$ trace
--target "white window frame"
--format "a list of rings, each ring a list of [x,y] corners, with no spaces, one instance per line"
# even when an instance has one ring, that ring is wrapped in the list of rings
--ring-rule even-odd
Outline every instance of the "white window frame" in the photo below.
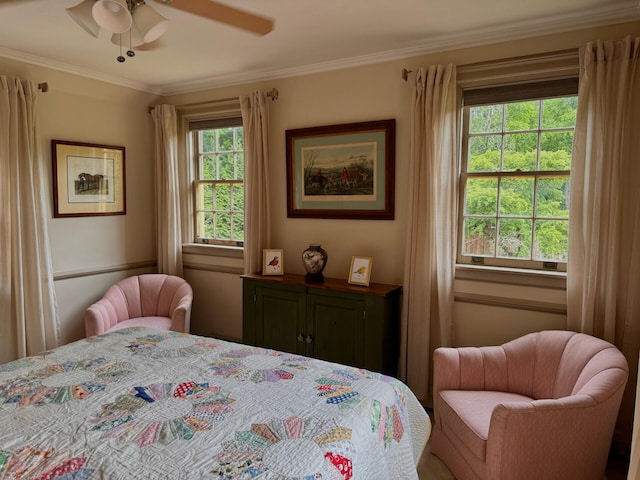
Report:
[[[233,235],[233,216],[238,215],[244,216],[244,210],[240,211],[234,210],[233,193],[231,195],[229,209],[217,210],[214,205],[213,210],[205,210],[201,207],[201,200],[199,195],[200,187],[208,185],[212,186],[214,190],[218,185],[228,185],[231,193],[233,186],[239,184],[244,185],[244,173],[242,179],[208,180],[202,179],[202,156],[221,153],[217,152],[201,152],[201,131],[212,130],[221,128],[238,127],[242,128],[242,119],[239,115],[232,116],[193,120],[189,122],[189,147],[194,174],[193,183],[193,235],[195,243],[210,245],[243,248],[244,240],[210,238],[200,235],[200,213],[205,211],[213,214],[218,213],[224,213],[230,216],[230,227]],[[245,153],[234,150],[224,153],[236,155]]]
[[[570,175],[570,170],[554,171],[539,170],[523,172],[467,172],[468,156],[468,144],[470,136],[469,129],[470,110],[474,106],[497,104],[577,95],[577,77],[546,81],[536,81],[524,84],[516,84],[500,86],[493,86],[484,88],[476,86],[463,91],[462,96],[461,151],[459,192],[458,231],[457,265],[462,266],[478,265],[492,268],[505,269],[522,269],[532,271],[549,271],[566,272],[566,262],[526,260],[493,256],[476,256],[463,254],[466,182],[469,178],[496,177],[501,178],[534,177],[536,185],[538,178]],[[557,129],[549,130],[539,128],[524,133],[536,133],[539,139],[542,132],[547,131],[557,131]],[[495,216],[496,223],[501,216],[498,210]],[[536,219],[535,204],[532,219]],[[504,129],[496,135],[505,135]],[[540,146],[538,142],[538,156]]]

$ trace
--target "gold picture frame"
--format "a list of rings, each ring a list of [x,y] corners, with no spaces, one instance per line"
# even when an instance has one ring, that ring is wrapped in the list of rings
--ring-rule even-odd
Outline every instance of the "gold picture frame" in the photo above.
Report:
[[[74,142],[58,140],[52,140],[53,186],[54,218],[67,217],[117,215],[126,215],[125,169],[125,147]]]
[[[348,283],[358,285],[369,286],[373,257],[353,256],[351,262],[349,273]]]
[[[263,264],[262,275],[284,275],[284,253],[282,249],[263,249]]]

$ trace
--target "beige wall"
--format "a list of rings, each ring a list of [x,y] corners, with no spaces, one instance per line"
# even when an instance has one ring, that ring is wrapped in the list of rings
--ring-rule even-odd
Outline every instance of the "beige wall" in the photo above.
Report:
[[[459,65],[575,48],[598,39],[611,39],[640,34],[640,22],[447,52],[441,52],[414,58],[361,67],[237,86],[170,97],[165,100],[178,105],[225,98],[247,93],[259,88],[265,90],[276,87],[280,93],[279,99],[271,104],[270,169],[272,224],[273,239],[271,247],[285,250],[285,272],[304,273],[299,255],[309,243],[320,243],[328,252],[329,258],[325,272],[327,276],[346,278],[351,255],[374,256],[371,281],[398,284],[403,283],[403,268],[408,201],[407,197],[411,87],[401,79],[401,68],[413,69],[437,63],[452,63]],[[286,195],[285,129],[383,119],[396,118],[396,215],[393,221],[302,219],[287,218]],[[480,297],[502,297],[506,306],[460,302],[455,305],[454,337],[457,345],[496,344],[531,331],[566,328],[566,315],[557,312],[565,306],[564,290],[556,288],[523,287],[513,288],[501,283],[458,281],[455,289],[459,296],[470,294]],[[195,332],[216,334],[241,339],[241,297],[239,291],[229,292],[227,282],[239,287],[238,275],[222,274],[208,275],[200,270],[192,279],[196,292],[207,292],[195,300],[208,306],[195,312],[193,326]],[[527,309],[539,303],[543,307],[538,310],[522,310],[512,305],[524,304]],[[225,315],[215,313],[222,308]]]
[[[153,130],[148,108],[155,101],[155,96],[135,90],[19,62],[0,58],[0,75],[18,75],[24,79],[48,83],[49,92],[39,97],[43,160],[47,178],[52,179],[51,139],[124,146],[126,158],[126,215],[72,218],[53,218],[52,181],[48,182],[46,196],[49,200],[48,222],[62,342],[66,343],[84,336],[82,317],[85,308],[101,296],[108,285],[130,273],[125,266],[155,263],[153,162]]]
[[[405,60],[172,96],[161,100],[167,103],[182,104],[226,98],[261,89],[277,88],[281,96],[271,106],[270,164],[273,240],[271,247],[285,249],[285,271],[303,274],[300,254],[309,243],[320,243],[330,253],[325,275],[346,278],[351,255],[374,256],[372,282],[402,284],[406,225],[411,87],[399,76],[403,67],[412,69],[437,63],[465,64],[579,47],[588,41],[640,35],[640,22],[627,24],[526,40],[431,54]],[[79,338],[83,335],[82,311],[118,278],[150,269],[155,258],[152,144],[152,124],[147,108],[157,100],[153,95],[14,61],[0,59],[0,72],[49,83],[50,92],[42,96],[41,108],[44,160],[50,175],[49,143],[52,138],[126,146],[127,215],[97,218],[50,219],[49,225],[63,342]],[[396,118],[396,215],[394,221],[365,221],[286,218],[285,129],[383,119]],[[464,280],[457,283],[457,294],[503,298],[506,302],[482,305],[465,302],[456,302],[454,333],[460,345],[499,343],[524,333],[545,328],[565,328],[565,316],[552,308],[546,312],[517,309],[518,303],[564,305],[564,291],[537,287],[506,288],[504,284]],[[197,267],[185,269],[185,277],[194,287],[193,332],[241,340],[241,260],[188,254],[188,262]]]

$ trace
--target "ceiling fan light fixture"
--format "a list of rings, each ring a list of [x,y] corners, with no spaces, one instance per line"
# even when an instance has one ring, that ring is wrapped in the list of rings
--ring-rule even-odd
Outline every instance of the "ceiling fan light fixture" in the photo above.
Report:
[[[135,10],[133,14],[134,23],[142,34],[144,43],[149,43],[156,40],[165,33],[169,25],[169,21],[152,8],[145,4],[140,4]]]
[[[92,8],[93,17],[99,26],[112,33],[123,33],[129,30],[132,24],[132,17],[126,0],[97,0]]]
[[[124,45],[134,48],[134,47],[138,47],[144,44],[144,39],[142,34],[138,27],[134,23],[129,31],[124,33],[116,33],[112,34],[111,39],[111,43],[117,46]]]
[[[68,15],[80,26],[88,33],[94,37],[98,37],[100,27],[93,17],[92,10],[96,0],[83,0],[82,2],[72,7],[66,8]]]

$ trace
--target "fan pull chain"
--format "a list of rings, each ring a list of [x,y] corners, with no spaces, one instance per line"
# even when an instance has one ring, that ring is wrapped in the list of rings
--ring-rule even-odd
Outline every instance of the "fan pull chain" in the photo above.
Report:
[[[122,54],[122,34],[119,34],[119,44],[120,54],[117,58],[117,61],[121,63],[125,62],[126,59],[125,58]]]
[[[132,49],[132,36],[131,29],[129,29],[129,49],[126,53],[128,57],[133,57],[135,56],[135,52]]]

